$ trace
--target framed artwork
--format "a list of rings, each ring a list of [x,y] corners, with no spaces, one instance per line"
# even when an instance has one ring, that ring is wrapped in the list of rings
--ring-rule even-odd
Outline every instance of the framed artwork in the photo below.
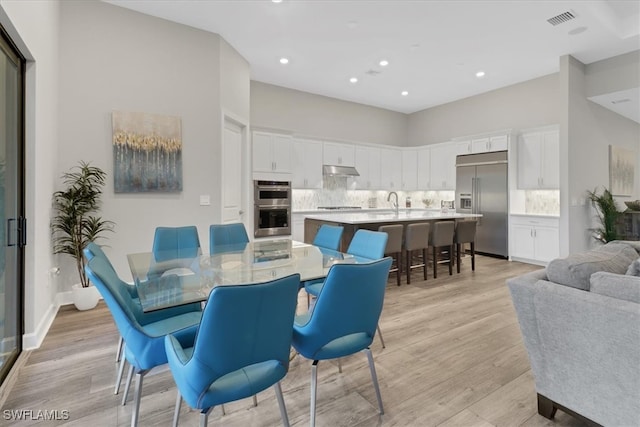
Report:
[[[116,193],[155,192],[182,192],[182,154],[181,121],[180,117],[143,113],[113,111],[112,116],[114,171],[114,187]]]
[[[610,190],[613,196],[632,196],[634,188],[634,180],[636,157],[636,151],[624,147],[609,145],[609,168]]]

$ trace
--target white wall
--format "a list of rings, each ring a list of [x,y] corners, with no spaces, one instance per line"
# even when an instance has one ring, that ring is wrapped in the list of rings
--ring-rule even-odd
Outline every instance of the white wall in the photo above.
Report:
[[[26,127],[25,131],[26,147],[26,216],[28,220],[28,238],[25,250],[25,333],[23,347],[30,348],[38,346],[56,313],[55,297],[57,290],[49,275],[49,271],[53,264],[50,239],[49,222],[51,207],[51,197],[57,175],[58,115],[58,61],[59,3],[55,1],[0,1],[0,21],[27,60],[26,73]]]
[[[505,129],[522,129],[559,123],[559,109],[556,101],[558,88],[558,74],[546,76],[498,89],[489,92],[420,111],[409,115],[408,128],[408,146],[415,146],[445,142],[453,138]]]
[[[288,132],[304,136],[350,142],[361,142],[401,146],[405,146],[407,139],[407,115],[400,113],[355,103],[299,91],[255,81],[251,81],[251,124],[253,129],[260,128]]]
[[[209,224],[220,221],[220,176],[221,101],[224,92],[225,108],[243,116],[248,114],[248,65],[230,46],[225,46],[225,60],[234,61],[233,70],[241,70],[238,78],[247,80],[245,90],[231,78],[226,79],[229,89],[221,90],[222,75],[230,76],[221,65],[221,38],[216,35],[100,2],[81,2],[69,1],[62,4],[61,49],[61,87],[60,120],[60,172],[76,164],[79,159],[90,161],[104,169],[109,176],[104,195],[103,217],[116,222],[116,232],[109,237],[105,251],[123,278],[130,277],[125,253],[150,250],[155,227],[193,224],[198,227],[202,246],[207,248]],[[144,112],[180,116],[182,120],[183,160],[183,191],[179,193],[114,193],[112,172],[113,168],[111,114],[113,110]],[[200,194],[210,194],[211,206],[199,206]],[[239,87],[241,93],[237,98],[234,94]]]
[[[594,96],[640,87],[640,50],[638,50],[612,58],[595,62],[587,65],[585,69],[585,76],[586,92],[588,97]]]

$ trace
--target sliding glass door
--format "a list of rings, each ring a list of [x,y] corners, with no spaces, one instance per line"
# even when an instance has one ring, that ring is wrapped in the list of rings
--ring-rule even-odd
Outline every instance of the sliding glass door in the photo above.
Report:
[[[0,383],[4,380],[22,349],[23,319],[23,254],[26,241],[26,222],[24,216],[24,107],[24,61],[0,26]]]

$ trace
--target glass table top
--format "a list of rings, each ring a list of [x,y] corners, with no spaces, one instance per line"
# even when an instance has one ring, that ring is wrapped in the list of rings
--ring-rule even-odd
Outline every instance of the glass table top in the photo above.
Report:
[[[371,260],[291,240],[280,239],[255,241],[244,244],[218,247],[214,254],[191,257],[174,258],[168,254],[157,253],[154,259],[152,252],[128,254],[127,258],[144,312],[206,300],[211,290],[217,286],[261,283],[297,273],[301,275],[301,281],[325,278],[332,264],[341,263],[363,263]]]

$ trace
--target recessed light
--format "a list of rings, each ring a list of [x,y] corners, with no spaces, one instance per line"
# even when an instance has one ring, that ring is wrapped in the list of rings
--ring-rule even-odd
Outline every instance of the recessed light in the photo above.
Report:
[[[289,59],[285,57],[281,57],[283,58],[280,58],[279,62],[284,65],[284,64],[288,64],[289,63]]]
[[[485,72],[483,71],[479,71],[476,73],[476,77],[479,78],[483,78],[485,76]]]
[[[353,83],[354,84],[358,82],[358,78],[354,77],[352,77],[349,79],[350,83]]]
[[[283,1],[281,0],[272,0],[273,3],[280,3]]]
[[[379,63],[380,66],[384,67],[388,65],[389,65],[389,61],[387,60],[381,60]]]
[[[408,94],[408,91],[402,91],[401,94],[403,96],[408,96],[409,92]]]
[[[354,29],[358,27],[358,22],[356,21],[350,21],[347,23],[347,27],[350,29]]]

